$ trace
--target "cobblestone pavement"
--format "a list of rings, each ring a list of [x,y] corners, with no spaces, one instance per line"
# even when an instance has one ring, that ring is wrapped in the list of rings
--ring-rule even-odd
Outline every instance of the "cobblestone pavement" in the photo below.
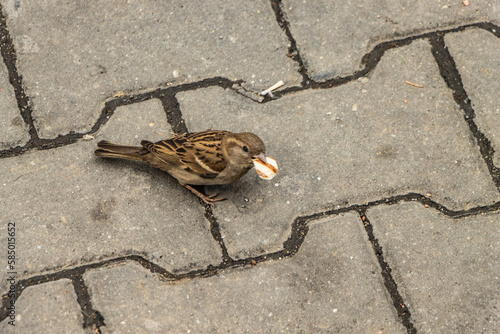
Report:
[[[500,333],[500,169],[500,5],[498,0],[349,1],[276,0],[264,1],[39,1],[1,0],[0,127],[0,247],[2,256],[0,333]],[[163,172],[139,163],[98,159],[92,153],[101,138],[137,146],[141,139],[160,140],[176,133],[209,129],[254,132],[264,139],[268,154],[277,160],[281,169],[273,181],[260,180],[253,170],[233,185],[205,187],[207,194],[219,193],[227,199],[212,210]],[[258,93],[281,80],[286,84],[271,96]]]

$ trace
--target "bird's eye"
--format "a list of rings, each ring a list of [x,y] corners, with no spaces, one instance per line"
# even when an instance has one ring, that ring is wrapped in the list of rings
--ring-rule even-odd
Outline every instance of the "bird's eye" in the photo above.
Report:
[[[242,148],[244,152],[248,152],[249,151],[247,146],[243,146]]]

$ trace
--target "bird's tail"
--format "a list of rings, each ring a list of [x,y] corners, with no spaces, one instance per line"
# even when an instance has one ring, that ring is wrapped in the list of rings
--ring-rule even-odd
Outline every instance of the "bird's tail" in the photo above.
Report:
[[[128,146],[116,144],[103,140],[97,143],[98,149],[94,152],[96,156],[100,157],[111,158],[117,158],[133,160],[143,161],[143,156],[149,152],[142,147],[132,146]]]

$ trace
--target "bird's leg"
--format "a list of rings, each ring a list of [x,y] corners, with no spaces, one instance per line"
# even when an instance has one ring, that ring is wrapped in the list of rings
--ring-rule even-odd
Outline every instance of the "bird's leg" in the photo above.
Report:
[[[189,190],[194,194],[197,196],[207,204],[214,206],[214,203],[217,202],[226,200],[226,198],[217,198],[218,194],[216,194],[208,196],[202,193],[195,189],[191,186],[186,184],[187,185],[182,185]]]

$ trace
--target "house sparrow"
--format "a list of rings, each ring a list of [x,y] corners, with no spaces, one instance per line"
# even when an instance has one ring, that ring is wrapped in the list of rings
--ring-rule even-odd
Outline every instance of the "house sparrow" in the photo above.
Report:
[[[239,133],[233,133],[226,131],[207,130],[206,131],[176,135],[170,138],[154,143],[145,140],[141,141],[142,147],[118,145],[103,140],[97,143],[98,148],[95,152],[96,156],[108,158],[119,158],[143,161],[166,172],[178,180],[180,184],[191,191],[206,203],[213,206],[215,202],[225,200],[225,198],[217,198],[217,194],[208,196],[194,189],[191,185],[215,185],[232,183],[242,177],[253,167],[254,161],[261,161],[266,164],[265,146],[262,140],[254,134],[249,132]]]

